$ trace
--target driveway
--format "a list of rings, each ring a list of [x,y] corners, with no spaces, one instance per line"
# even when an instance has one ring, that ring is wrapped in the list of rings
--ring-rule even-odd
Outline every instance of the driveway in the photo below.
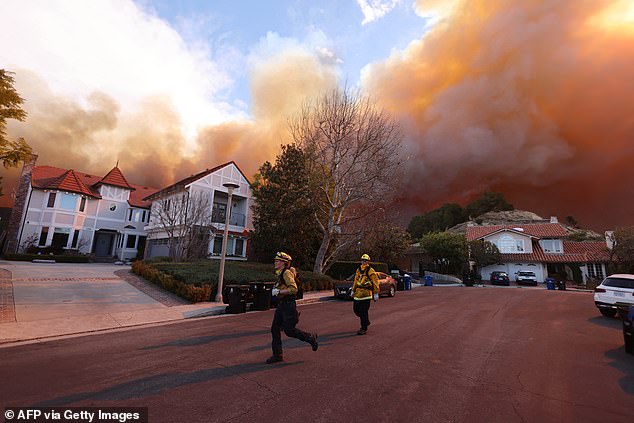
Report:
[[[7,315],[3,319],[7,322],[13,321],[22,322],[78,317],[83,315],[108,314],[131,310],[150,309],[157,309],[165,307],[161,303],[133,287],[124,280],[116,276],[114,272],[128,267],[109,264],[92,264],[58,263],[54,264],[21,262],[0,261],[0,268],[10,272],[10,279],[6,273],[3,279],[4,297],[9,296],[7,286],[12,283],[14,315],[13,319]]]

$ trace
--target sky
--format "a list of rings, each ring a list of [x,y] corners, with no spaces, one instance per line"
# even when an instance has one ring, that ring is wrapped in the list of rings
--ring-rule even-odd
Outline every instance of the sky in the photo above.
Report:
[[[574,216],[581,225],[598,230],[634,225],[634,178],[630,177],[634,152],[634,2],[627,0],[332,0],[229,1],[105,0],[7,0],[0,2],[0,67],[15,73],[16,87],[25,100],[26,122],[9,122],[8,137],[24,137],[38,155],[38,164],[69,168],[93,174],[104,174],[117,163],[130,182],[157,187],[233,159],[249,178],[265,160],[273,160],[283,144],[289,142],[287,119],[297,112],[303,102],[337,86],[358,89],[395,117],[402,129],[405,179],[397,206],[407,216],[423,213],[450,200],[464,204],[486,190],[501,191],[517,207],[546,216]],[[8,204],[20,170],[3,170],[5,196],[0,198],[2,205]]]

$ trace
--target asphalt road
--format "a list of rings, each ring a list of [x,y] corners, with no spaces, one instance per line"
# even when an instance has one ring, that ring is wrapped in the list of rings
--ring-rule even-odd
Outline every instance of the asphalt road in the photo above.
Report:
[[[319,331],[320,349],[313,353],[308,345],[283,337],[286,362],[274,365],[263,364],[270,353],[270,323],[273,311],[200,319],[159,326],[0,349],[0,406],[149,406],[150,422],[548,422],[634,422],[634,356],[625,354],[619,320],[601,317],[592,304],[592,294],[529,289],[425,287],[373,303],[370,312],[372,324],[367,336],[355,336],[358,324],[350,302],[340,301],[301,306],[300,328]]]

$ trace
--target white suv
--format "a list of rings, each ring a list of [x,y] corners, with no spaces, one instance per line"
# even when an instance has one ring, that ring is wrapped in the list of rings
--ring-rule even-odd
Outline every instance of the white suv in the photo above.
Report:
[[[524,284],[537,286],[537,279],[536,274],[532,271],[528,271],[522,270],[517,273],[516,280],[517,285]]]
[[[602,283],[595,288],[594,293],[594,298],[595,304],[601,313],[605,316],[612,317],[616,315],[618,311],[624,312],[626,315],[629,306],[634,305],[634,275],[630,274],[615,274],[604,279]]]

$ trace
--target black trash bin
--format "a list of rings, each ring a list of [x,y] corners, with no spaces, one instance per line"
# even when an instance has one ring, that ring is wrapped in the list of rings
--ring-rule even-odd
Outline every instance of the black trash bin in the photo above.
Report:
[[[274,282],[250,282],[250,291],[253,296],[253,303],[252,310],[267,310],[271,308],[272,290],[275,284]]]
[[[403,276],[402,276],[398,278],[397,283],[397,291],[404,291],[405,289],[405,280]]]
[[[626,353],[634,355],[634,306],[630,306],[628,315],[623,319],[623,333],[625,345],[625,349]]]
[[[225,312],[231,314],[246,313],[246,302],[249,289],[249,285],[227,285],[226,289],[227,295],[227,299],[228,305]]]
[[[557,289],[560,290],[566,290],[566,281],[564,280],[560,280],[558,281],[557,282]]]

